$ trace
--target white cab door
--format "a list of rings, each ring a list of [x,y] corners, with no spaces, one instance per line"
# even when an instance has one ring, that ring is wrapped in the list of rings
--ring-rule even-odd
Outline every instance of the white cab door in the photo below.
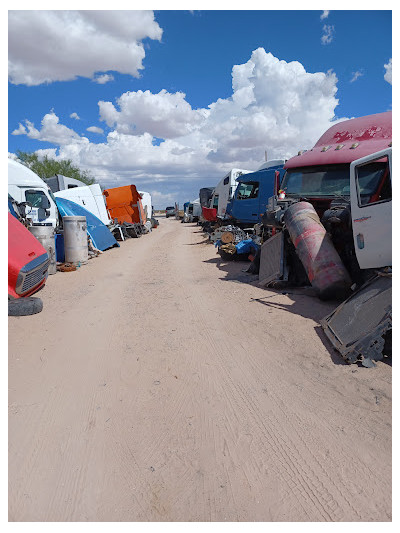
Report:
[[[392,189],[391,185],[392,149],[390,148],[359,159],[350,164],[350,181],[351,203],[353,233],[356,256],[361,269],[391,266],[392,262]]]

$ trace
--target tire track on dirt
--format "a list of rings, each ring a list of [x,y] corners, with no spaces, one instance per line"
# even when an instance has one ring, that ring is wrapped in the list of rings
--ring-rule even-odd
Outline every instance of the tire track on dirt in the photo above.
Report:
[[[252,402],[245,388],[237,383],[237,379],[233,380],[229,375],[223,379],[229,378],[230,393],[234,399],[239,394],[240,398],[239,405],[247,405],[248,415],[252,417],[258,428],[262,428],[266,437],[273,445],[274,451],[282,466],[289,465],[291,478],[296,477],[302,488],[302,494],[307,496],[313,505],[306,505],[307,508],[315,505],[319,510],[320,515],[326,520],[336,520],[342,517],[336,517],[338,506],[337,502],[332,504],[335,500],[332,494],[325,489],[315,469],[314,462],[316,462],[319,469],[326,475],[325,471],[315,455],[311,455],[311,459],[307,463],[307,470],[299,466],[305,459],[305,452],[308,456],[307,447],[300,434],[296,431],[297,444],[289,438],[287,434],[282,432],[282,426],[270,417],[267,424],[257,416],[257,405]],[[215,354],[220,362],[221,375],[226,369],[226,363],[230,356],[229,350],[226,350],[210,332],[208,318],[199,315],[199,319],[202,323],[202,328],[209,344],[214,348]],[[292,459],[285,453],[285,448],[290,446],[290,450],[297,452],[297,459]],[[250,372],[242,365],[242,377]],[[347,502],[355,514],[359,516],[356,509]],[[300,455],[299,445],[303,448],[302,455]],[[280,436],[279,440],[275,439],[275,434]],[[292,485],[288,484],[289,488],[294,492]],[[196,298],[201,298],[202,294],[198,294]],[[199,309],[205,309],[203,304]],[[193,312],[198,312],[194,307]],[[287,420],[289,424],[292,420]],[[307,509],[303,505],[303,510]]]

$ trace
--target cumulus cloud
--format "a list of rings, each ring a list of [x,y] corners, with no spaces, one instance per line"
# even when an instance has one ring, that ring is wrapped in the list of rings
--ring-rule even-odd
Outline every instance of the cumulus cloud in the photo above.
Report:
[[[105,74],[101,75],[94,77],[92,81],[99,84],[105,84],[109,82],[114,80],[114,76],[110,74]]]
[[[330,11],[328,10],[324,10],[322,14],[320,15],[320,19],[322,20],[326,19],[329,15]]]
[[[100,118],[110,127],[115,127],[116,131],[127,134],[140,135],[146,132],[158,138],[166,138],[181,137],[200,125],[207,113],[206,111],[195,111],[185,99],[185,94],[180,92],[172,94],[163,89],[157,94],[153,94],[149,91],[126,92],[117,101],[119,112],[111,102],[99,101]]]
[[[26,134],[29,138],[62,146],[77,142],[81,143],[87,141],[87,139],[81,137],[73,130],[59,123],[59,117],[52,111],[44,116],[41,122],[42,126],[40,130],[36,129],[33,123],[28,120],[25,120],[25,125],[19,124],[19,128],[12,132],[12,135],[17,135]]]
[[[70,114],[70,118],[77,119],[75,120],[80,120],[80,119],[79,115],[75,112],[74,112]]]
[[[388,83],[392,85],[392,59],[391,57],[388,63],[389,64],[384,64],[385,71],[384,78]]]
[[[145,54],[142,40],[146,38],[161,40],[162,30],[155,20],[152,11],[121,10],[87,11],[60,11],[31,10],[29,11],[9,11],[9,80],[14,84],[36,85],[58,81],[74,80],[79,76],[93,78],[95,74],[112,70],[138,77]]]
[[[151,191],[145,191],[150,193],[152,198],[152,204],[155,205],[161,206],[166,205],[174,205],[175,202],[177,198],[177,195],[173,193],[169,192],[170,193],[163,193],[157,190],[153,189],[149,190]]]
[[[323,34],[321,38],[321,41],[323,45],[329,44],[333,41],[334,27],[333,25],[326,25],[326,23],[323,27]]]
[[[104,132],[104,130],[102,128],[94,126],[91,126],[87,128],[87,131],[94,133],[103,134]]]
[[[363,76],[363,72],[361,71],[356,71],[352,73],[352,77],[350,81],[350,83],[352,83],[356,81],[359,77]]]
[[[53,112],[45,116],[39,130],[27,121],[16,129],[14,134],[24,134],[32,138],[52,142],[59,148],[40,151],[41,155],[70,159],[83,169],[89,170],[106,187],[135,183],[143,190],[150,190],[140,183],[144,180],[158,181],[159,185],[155,190],[163,194],[169,193],[172,181],[180,180],[190,196],[184,200],[195,198],[195,186],[186,185],[190,179],[202,180],[200,186],[212,186],[231,168],[255,170],[263,160],[265,149],[271,159],[289,158],[301,148],[310,149],[323,132],[332,125],[337,104],[337,77],[333,71],[310,73],[298,61],[286,62],[259,48],[253,52],[246,63],[234,66],[232,70],[232,93],[230,97],[212,102],[207,108],[193,109],[182,92],[172,93],[163,90],[156,94],[146,91],[126,92],[114,102],[99,101],[99,117],[111,129],[103,143],[94,143],[61,125]],[[162,140],[157,143],[155,137]]]

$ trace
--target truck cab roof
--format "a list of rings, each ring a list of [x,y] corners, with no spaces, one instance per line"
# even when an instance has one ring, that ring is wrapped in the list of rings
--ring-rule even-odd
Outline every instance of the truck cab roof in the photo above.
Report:
[[[335,124],[323,134],[312,149],[299,154],[288,160],[284,166],[285,169],[318,165],[340,164],[349,163],[354,160],[389,147],[392,141],[392,111],[350,119]]]
[[[20,163],[12,159],[8,159],[8,185],[17,185],[23,187],[38,187],[48,189],[47,184],[35,173],[27,167]]]

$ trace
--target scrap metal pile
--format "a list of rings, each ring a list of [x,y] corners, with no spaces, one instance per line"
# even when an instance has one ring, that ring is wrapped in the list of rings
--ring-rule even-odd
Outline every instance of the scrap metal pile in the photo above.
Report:
[[[259,274],[259,286],[285,290],[289,287],[309,287],[320,300],[334,300],[342,302],[330,315],[321,320],[321,326],[331,344],[348,363],[359,363],[367,367],[375,366],[375,362],[391,356],[392,308],[392,222],[391,218],[392,206],[391,170],[392,158],[392,124],[391,111],[349,120],[333,126],[324,133],[311,150],[303,150],[287,161],[266,161],[256,172],[242,171],[234,184],[230,179],[233,169],[216,187],[203,207],[203,214],[199,222],[224,260],[252,260],[251,268],[246,271]]]

